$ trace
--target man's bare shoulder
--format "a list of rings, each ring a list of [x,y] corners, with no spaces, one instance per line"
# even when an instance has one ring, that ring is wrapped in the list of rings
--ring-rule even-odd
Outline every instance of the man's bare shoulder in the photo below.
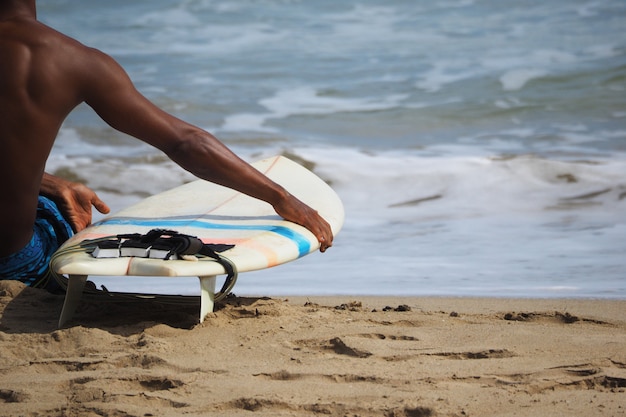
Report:
[[[2,69],[3,65],[0,62],[0,73],[8,72],[12,74],[5,75],[23,76],[28,75],[37,84],[41,84],[37,91],[53,91],[46,88],[46,84],[53,84],[62,89],[69,95],[80,101],[85,99],[93,88],[110,81],[112,76],[118,68],[117,63],[108,55],[94,48],[86,46],[77,40],[62,33],[36,20],[0,22],[0,56],[11,57],[11,62],[7,62],[8,68]],[[79,103],[70,103],[74,105]]]
[[[68,37],[48,26],[34,19],[9,19],[0,22],[0,33],[4,44],[13,43],[19,43],[30,47],[49,46],[56,44],[71,44],[75,42],[72,38]]]
[[[34,58],[42,56],[46,59],[52,59],[57,58],[60,62],[62,58],[74,64],[78,61],[89,62],[86,58],[98,60],[107,58],[103,53],[93,48],[86,46],[77,40],[58,31],[34,19],[14,19],[16,20],[0,21],[0,50],[15,49],[28,50],[29,54]]]

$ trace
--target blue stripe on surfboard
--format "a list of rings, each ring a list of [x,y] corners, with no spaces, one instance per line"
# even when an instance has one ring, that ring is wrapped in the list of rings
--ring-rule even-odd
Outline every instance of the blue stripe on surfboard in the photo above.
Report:
[[[298,246],[299,258],[309,253],[311,249],[311,245],[308,239],[301,234],[289,228],[283,226],[269,225],[244,225],[222,224],[193,220],[167,220],[145,219],[112,218],[101,221],[93,225],[123,225],[140,226],[161,228],[192,227],[205,229],[224,230],[260,230],[267,231],[278,234],[293,241]]]

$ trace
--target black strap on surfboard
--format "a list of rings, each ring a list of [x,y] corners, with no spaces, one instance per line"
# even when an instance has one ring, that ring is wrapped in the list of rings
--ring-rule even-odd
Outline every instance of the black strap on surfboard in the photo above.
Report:
[[[223,267],[227,275],[221,290],[215,296],[215,301],[219,301],[227,296],[235,285],[238,273],[235,264],[226,257],[220,254],[234,247],[234,245],[226,244],[205,243],[195,236],[183,234],[176,231],[163,229],[153,229],[145,234],[123,234],[81,242],[80,246],[90,252],[93,257],[100,258],[137,257],[170,260],[198,260],[198,256],[211,258]]]
[[[194,236],[179,233],[175,231],[163,229],[153,229],[144,235],[138,234],[121,234],[116,236],[120,244],[120,249],[126,248],[149,249],[147,257],[151,257],[169,260],[175,257],[181,258],[186,255],[200,255],[207,256],[219,261],[221,257],[218,253],[231,249],[235,245],[207,243],[207,245],[198,238]],[[160,249],[157,255],[149,256],[154,248]]]

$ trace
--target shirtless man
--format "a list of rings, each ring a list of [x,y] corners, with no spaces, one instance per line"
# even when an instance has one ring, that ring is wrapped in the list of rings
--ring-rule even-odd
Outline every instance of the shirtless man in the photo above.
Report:
[[[322,252],[332,245],[333,236],[329,226],[317,213],[235,155],[212,135],[161,110],[138,92],[125,72],[112,58],[97,50],[90,48],[36,21],[36,0],[0,0],[0,179],[0,277],[20,280],[34,286],[46,269],[50,255],[71,232],[79,232],[91,223],[91,205],[104,214],[110,210],[89,187],[44,173],[46,161],[64,119],[80,103],[85,102],[105,121],[114,128],[142,140],[166,153],[173,161],[200,178],[229,187],[271,204],[279,215],[309,229],[319,240]]]

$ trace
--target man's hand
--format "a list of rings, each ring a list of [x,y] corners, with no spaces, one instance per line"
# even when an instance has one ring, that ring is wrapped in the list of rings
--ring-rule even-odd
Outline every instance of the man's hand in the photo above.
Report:
[[[320,244],[320,251],[325,252],[328,248],[332,246],[333,240],[333,235],[329,224],[314,210],[293,196],[289,197],[273,207],[280,216],[287,220],[298,224],[310,230],[316,237]]]
[[[42,194],[52,199],[57,205],[66,219],[70,224],[75,233],[79,232],[91,224],[92,218],[92,206],[96,208],[99,212],[105,214],[109,213],[110,209],[107,204],[102,201],[93,190],[82,184],[73,182],[48,174],[44,174],[40,190]]]

